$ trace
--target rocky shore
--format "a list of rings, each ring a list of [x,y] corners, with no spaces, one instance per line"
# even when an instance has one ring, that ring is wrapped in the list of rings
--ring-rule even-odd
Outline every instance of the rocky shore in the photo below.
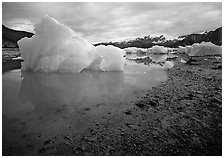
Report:
[[[181,156],[194,155],[208,156],[213,155],[222,155],[222,73],[221,69],[214,68],[214,64],[211,66],[199,64],[197,66],[189,64],[176,64],[172,69],[168,70],[169,80],[150,90],[137,102],[128,109],[112,116],[108,116],[106,121],[102,123],[96,123],[94,127],[79,135],[74,135],[70,134],[61,136],[65,142],[58,144],[54,144],[55,140],[50,140],[38,151],[42,155],[161,155],[177,155]]]

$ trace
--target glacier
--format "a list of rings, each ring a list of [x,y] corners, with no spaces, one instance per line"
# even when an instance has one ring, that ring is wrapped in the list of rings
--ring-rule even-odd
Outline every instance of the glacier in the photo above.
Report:
[[[71,72],[73,73],[80,72],[85,69],[89,69],[101,71],[123,71],[125,60],[124,56],[125,52],[121,49],[113,46],[104,46],[100,45],[95,47],[77,33],[68,27],[47,15],[42,19],[42,21],[34,26],[35,35],[30,38],[24,38],[18,41],[19,49],[20,47],[21,56],[24,61],[21,68],[23,71],[54,72]]]

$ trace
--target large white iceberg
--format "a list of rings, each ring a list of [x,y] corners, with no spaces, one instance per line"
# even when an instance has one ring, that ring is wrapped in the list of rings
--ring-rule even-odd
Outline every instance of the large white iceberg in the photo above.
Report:
[[[49,16],[45,16],[41,23],[35,25],[35,35],[31,38],[25,38],[21,39],[18,43],[21,53],[21,55],[24,61],[22,64],[22,70],[26,70],[46,72],[79,72],[86,68],[97,70],[108,71],[123,71],[124,61],[125,59],[123,58],[124,50],[117,48],[113,46],[99,46],[95,47],[79,35],[69,28]]]
[[[221,54],[222,52],[222,47],[220,46],[214,45],[213,43],[209,42],[201,42],[203,43],[198,44],[200,43],[196,43],[192,45],[192,48],[189,54],[187,55],[192,56],[198,56],[213,55]]]

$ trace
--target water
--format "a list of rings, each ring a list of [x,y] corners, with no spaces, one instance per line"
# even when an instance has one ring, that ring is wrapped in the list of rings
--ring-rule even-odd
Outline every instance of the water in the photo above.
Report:
[[[159,54],[150,54],[149,56],[153,61],[158,63],[159,62],[165,62],[168,57],[169,57],[168,54],[161,55]]]
[[[148,57],[154,62],[158,63],[165,62],[166,62],[168,58],[172,58],[176,56],[177,55],[171,54],[126,54],[127,59],[131,60],[136,59],[144,59]]]
[[[3,143],[5,148],[18,148],[18,146],[26,148],[27,144],[31,143],[35,144],[34,149],[41,144],[41,140],[54,136],[61,132],[66,133],[67,132],[79,133],[94,125],[94,121],[102,122],[108,117],[123,110],[132,107],[138,99],[137,97],[142,96],[146,90],[147,90],[163,81],[167,80],[167,74],[163,69],[159,69],[147,66],[143,64],[137,64],[134,62],[128,61],[123,72],[103,72],[86,70],[80,73],[69,74],[57,73],[47,73],[22,72],[19,70],[15,70],[5,73],[2,78],[3,112]]]

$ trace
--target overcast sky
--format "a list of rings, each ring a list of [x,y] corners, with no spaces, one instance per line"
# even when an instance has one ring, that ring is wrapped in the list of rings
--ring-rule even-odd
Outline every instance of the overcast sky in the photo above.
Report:
[[[120,2],[114,3],[95,3],[91,2],[89,3],[85,2],[63,3],[58,2],[56,3],[51,2],[49,3],[41,3],[19,2],[15,3],[11,2],[4,2],[2,5],[2,20],[4,25],[10,28],[21,30],[32,31],[33,33],[34,24],[37,23],[47,14],[62,23],[68,26],[76,32],[81,33],[83,37],[92,43],[119,40],[137,36],[151,35],[153,36],[162,34],[169,38],[176,37],[180,35],[208,30],[214,30],[222,25],[222,6],[221,2],[209,3],[198,3],[194,2],[186,3],[173,3],[169,2],[165,3],[145,2],[135,3]]]

